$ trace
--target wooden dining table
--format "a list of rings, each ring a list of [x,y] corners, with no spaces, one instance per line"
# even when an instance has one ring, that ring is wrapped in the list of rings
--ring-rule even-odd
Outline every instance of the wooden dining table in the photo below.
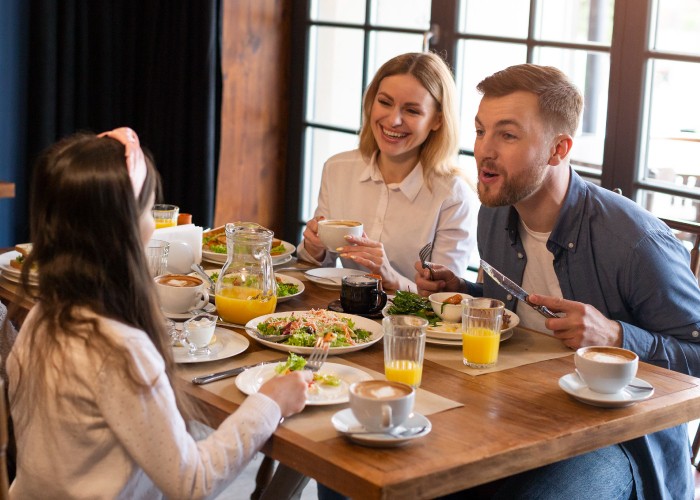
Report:
[[[426,415],[433,427],[429,434],[396,447],[370,447],[355,443],[332,428],[329,416],[348,407],[345,403],[332,407],[309,407],[283,422],[261,451],[280,463],[278,477],[263,494],[263,498],[275,498],[297,478],[303,484],[303,477],[310,477],[348,497],[365,499],[432,498],[479,485],[610,445],[619,443],[696,419],[700,413],[700,379],[645,363],[639,363],[638,377],[653,385],[655,393],[649,398],[626,407],[604,408],[583,403],[560,389],[559,379],[574,371],[573,354],[559,352],[555,357],[478,375],[461,371],[461,348],[432,346],[424,361],[422,382],[416,400],[449,402]],[[232,378],[200,386],[191,383],[192,376],[246,364],[262,356],[279,358],[287,353],[274,352],[250,338],[250,346],[240,355],[207,363],[182,364],[178,375],[186,392],[200,402],[214,426],[234,412],[245,396],[236,387]],[[306,289],[299,296],[278,304],[277,311],[304,311],[314,308],[326,308],[339,297],[339,291],[322,287],[308,280],[301,271],[286,269],[278,271],[301,280]],[[365,370],[377,378],[383,378],[383,350],[381,341],[364,349],[338,356],[337,360]],[[0,277],[0,297],[5,301],[17,299],[13,285]],[[520,336],[533,336],[531,332],[516,327],[513,338],[502,343],[504,355]],[[510,351],[510,360],[533,354]],[[456,359],[454,366],[444,361],[452,356]]]

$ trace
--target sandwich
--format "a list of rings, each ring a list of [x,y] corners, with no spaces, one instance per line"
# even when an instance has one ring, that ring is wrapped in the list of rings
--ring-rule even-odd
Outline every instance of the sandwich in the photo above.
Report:
[[[21,271],[23,263],[30,253],[32,249],[32,243],[23,243],[21,244],[17,244],[14,248],[20,255],[10,261],[10,266]]]

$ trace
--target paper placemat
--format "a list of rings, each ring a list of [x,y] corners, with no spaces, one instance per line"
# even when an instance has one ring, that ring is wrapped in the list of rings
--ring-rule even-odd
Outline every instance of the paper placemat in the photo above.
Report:
[[[322,406],[308,406],[299,414],[286,418],[282,426],[301,434],[310,439],[317,442],[336,437],[340,435],[334,428],[331,422],[331,417],[337,412],[349,406],[345,404]],[[230,361],[218,367],[213,363],[209,363],[207,367],[182,367],[179,371],[179,375],[189,380],[195,376],[221,370],[260,362],[280,359],[280,353],[266,350],[253,352],[246,356],[235,358],[235,362]],[[419,388],[416,395],[415,411],[427,416],[435,413],[462,406],[462,404]],[[200,386],[221,397],[237,404],[241,404],[246,397],[235,385],[234,378],[229,378]],[[366,372],[375,379],[385,379],[383,374],[337,357],[329,357],[327,361],[347,365]]]
[[[430,344],[426,344],[425,359],[466,374],[475,376],[504,370],[524,365],[565,356],[573,354],[572,350],[565,346],[561,341],[543,333],[523,328],[516,327],[513,336],[500,344],[497,364],[493,367],[480,369],[467,367],[463,364],[461,346],[438,347]]]

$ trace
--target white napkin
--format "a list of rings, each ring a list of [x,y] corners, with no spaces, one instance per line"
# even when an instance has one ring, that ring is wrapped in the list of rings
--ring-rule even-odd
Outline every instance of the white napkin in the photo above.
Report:
[[[168,258],[168,270],[175,273],[186,274],[191,272],[191,267],[193,263],[201,264],[202,256],[202,238],[203,228],[192,224],[161,228],[155,230],[152,238],[170,242],[170,246]]]

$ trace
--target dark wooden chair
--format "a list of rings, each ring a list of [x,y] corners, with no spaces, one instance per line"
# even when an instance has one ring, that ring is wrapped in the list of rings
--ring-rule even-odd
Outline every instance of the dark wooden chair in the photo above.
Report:
[[[661,218],[671,229],[675,231],[678,237],[684,240],[689,239],[693,245],[690,251],[690,267],[696,278],[700,278],[700,225],[699,223],[667,218]],[[694,438],[692,445],[692,453],[691,460],[694,467],[700,471],[700,427],[699,427]]]

